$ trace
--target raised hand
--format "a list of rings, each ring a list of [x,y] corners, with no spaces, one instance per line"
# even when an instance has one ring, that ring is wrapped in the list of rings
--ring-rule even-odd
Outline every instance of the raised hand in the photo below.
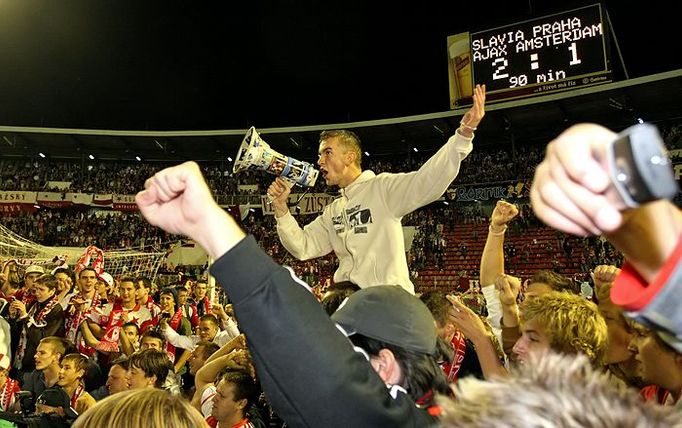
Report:
[[[495,285],[499,292],[500,301],[502,305],[510,306],[515,304],[520,291],[521,285],[519,278],[508,275],[499,275],[495,282]]]
[[[473,100],[473,105],[469,111],[464,115],[461,121],[465,128],[471,129],[476,128],[483,118],[485,114],[485,105],[486,89],[485,85],[479,85],[477,84],[474,89]]]
[[[488,336],[488,332],[483,322],[479,316],[459,300],[456,296],[449,295],[447,297],[448,301],[452,304],[452,308],[448,308],[448,318],[466,337],[475,342],[483,337]]]
[[[491,218],[491,225],[495,227],[500,227],[504,226],[518,215],[519,211],[515,205],[502,200],[497,202],[497,203],[492,213]]]
[[[609,265],[598,265],[590,274],[595,285],[595,289],[599,288],[612,283],[620,272],[622,270],[615,266]]]
[[[287,203],[291,190],[291,185],[287,181],[280,177],[277,177],[269,187],[267,193],[271,199],[271,202],[275,210],[276,217],[280,217],[286,214],[289,210]]]
[[[230,216],[218,206],[213,198],[197,164],[193,162],[188,162],[165,169],[157,173],[145,182],[145,189],[136,195],[136,201],[141,212],[148,222],[174,234],[182,234],[194,239],[214,258],[221,256],[245,236]]]
[[[593,124],[579,124],[566,130],[548,145],[545,158],[537,167],[530,194],[533,209],[538,217],[551,227],[569,233],[582,236],[612,232],[621,226],[622,218],[620,211],[626,207],[609,179],[607,153],[616,134],[606,128]]]

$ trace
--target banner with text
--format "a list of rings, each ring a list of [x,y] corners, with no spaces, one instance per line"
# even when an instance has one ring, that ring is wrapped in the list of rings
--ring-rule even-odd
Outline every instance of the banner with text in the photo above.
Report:
[[[92,194],[86,193],[31,192],[19,191],[0,191],[0,214],[6,214],[20,212],[33,212],[40,207],[49,208],[65,208],[77,206],[82,207],[105,208],[112,208],[119,211],[134,211],[138,209],[135,203],[135,195]]]
[[[297,205],[290,207],[290,212],[295,215],[298,214],[310,214],[321,213],[327,205],[333,201],[335,197],[325,193],[317,193],[313,194],[307,194],[301,199]],[[266,195],[261,195],[261,207],[264,215],[274,215],[274,210]],[[292,205],[297,202],[301,194],[291,194],[287,202]],[[300,206],[300,209],[295,209]]]
[[[504,199],[511,199],[528,198],[530,190],[530,181],[513,181],[506,183],[500,183],[493,185],[470,185],[458,186],[448,189],[446,193],[446,199],[457,202],[465,202],[482,201]]]
[[[138,209],[135,200],[135,195],[113,195],[113,209],[121,211],[135,211]]]

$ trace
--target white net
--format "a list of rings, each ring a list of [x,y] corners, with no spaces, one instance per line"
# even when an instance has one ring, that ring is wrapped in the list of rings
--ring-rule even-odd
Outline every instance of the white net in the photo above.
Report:
[[[13,232],[0,223],[0,261],[16,260],[19,265],[25,267],[32,264],[41,265],[49,271],[60,263],[56,258],[63,258],[69,266],[74,267],[84,252],[86,248],[62,247],[50,247],[41,245],[26,239]],[[166,256],[166,252],[149,252],[118,250],[104,251],[104,270],[114,277],[131,276],[143,276],[153,280],[156,276],[158,269]]]

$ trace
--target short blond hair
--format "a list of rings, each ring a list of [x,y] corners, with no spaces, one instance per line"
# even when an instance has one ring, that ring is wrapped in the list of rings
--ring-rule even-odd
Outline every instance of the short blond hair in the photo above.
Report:
[[[554,351],[571,354],[578,353],[584,353],[594,365],[602,365],[608,348],[608,331],[606,323],[595,304],[580,296],[563,292],[553,291],[534,299],[523,302],[520,308],[520,318],[522,323],[535,320],[550,337],[550,346]]]
[[[347,153],[349,151],[355,153],[355,165],[360,168],[361,164],[361,160],[362,152],[360,139],[357,134],[352,131],[346,130],[329,130],[321,132],[319,140],[320,145],[324,141],[333,138],[337,138]]]
[[[101,427],[134,428],[142,427],[151,428],[185,428],[208,427],[202,415],[183,398],[159,389],[139,389],[117,393],[104,399],[96,404],[78,417],[72,426],[74,428],[97,428]]]
[[[576,427],[581,426],[595,428],[658,428],[679,427],[682,423],[682,413],[676,412],[672,406],[661,406],[641,400],[636,390],[631,390],[623,385],[617,386],[610,381],[608,375],[593,367],[584,355],[530,354],[530,363],[521,365],[507,377],[483,381],[471,377],[460,380],[454,388],[456,400],[444,397],[438,400],[444,412],[440,422],[444,428],[465,427],[470,428],[504,426],[510,428],[541,427]]]

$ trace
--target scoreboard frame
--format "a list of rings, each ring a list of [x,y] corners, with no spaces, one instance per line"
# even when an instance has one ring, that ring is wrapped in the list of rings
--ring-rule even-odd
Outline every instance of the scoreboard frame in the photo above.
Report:
[[[469,34],[469,41],[472,69],[471,77],[475,84],[486,84],[488,100],[505,100],[540,95],[611,82],[612,76],[608,39],[607,22],[601,4],[595,4]]]

